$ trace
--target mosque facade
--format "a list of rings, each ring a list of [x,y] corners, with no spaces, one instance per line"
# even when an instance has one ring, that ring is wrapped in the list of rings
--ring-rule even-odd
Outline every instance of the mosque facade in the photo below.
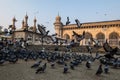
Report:
[[[101,46],[105,41],[107,39],[109,44],[113,46],[120,46],[120,20],[103,21],[99,22],[93,22],[83,23],[79,23],[82,25],[79,27],[78,28],[76,24],[74,24],[64,25],[61,21],[61,17],[58,15],[55,20],[54,24],[55,32],[58,34],[57,37],[69,40],[69,41],[73,39],[75,37],[71,36],[73,35],[73,31],[74,31],[79,34],[80,34],[84,33],[82,32],[85,31],[85,39],[84,39],[79,43],[82,45],[87,45],[89,40],[90,40],[91,37],[99,41]]]
[[[12,39],[13,41],[13,39],[16,40],[20,40],[21,38],[26,41],[30,44],[38,45],[44,43],[42,44],[49,44],[51,40],[49,36],[47,36],[44,38],[43,39],[43,43],[42,41],[42,36],[40,32],[38,31],[37,26],[37,21],[36,16],[33,21],[33,26],[29,26],[28,23],[28,15],[26,14],[23,21],[22,20],[22,25],[19,30],[18,28],[17,30],[17,26],[15,25],[16,21],[17,21],[15,17],[12,19],[12,28],[13,32],[12,35],[8,36],[4,36],[4,34],[1,34],[0,36],[6,38]]]

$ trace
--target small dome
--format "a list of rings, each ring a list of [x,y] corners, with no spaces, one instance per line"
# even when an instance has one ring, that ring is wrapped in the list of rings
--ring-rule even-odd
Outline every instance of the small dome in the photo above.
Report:
[[[56,21],[60,21],[61,19],[62,18],[58,15],[57,17],[56,15]]]

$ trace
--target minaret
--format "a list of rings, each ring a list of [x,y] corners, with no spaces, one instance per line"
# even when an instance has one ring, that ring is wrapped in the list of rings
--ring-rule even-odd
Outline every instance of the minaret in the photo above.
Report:
[[[24,26],[27,31],[28,29],[28,17],[26,13],[25,19]]]
[[[16,29],[15,24],[16,20],[17,21],[15,17],[14,17],[12,21],[13,21],[12,28],[12,30],[15,30]]]
[[[36,30],[36,23],[37,21],[35,16],[34,21],[33,32],[36,32],[37,28]]]
[[[22,29],[24,29],[24,19],[22,22]]]
[[[63,25],[61,21],[61,17],[58,15],[57,17],[56,15],[56,20],[54,24],[55,28],[54,26],[55,29],[55,33],[57,33],[57,37],[62,38],[63,36],[62,37],[63,34],[62,29]]]

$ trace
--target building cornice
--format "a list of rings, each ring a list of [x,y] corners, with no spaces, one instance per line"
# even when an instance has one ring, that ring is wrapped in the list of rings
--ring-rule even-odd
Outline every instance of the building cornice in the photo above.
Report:
[[[80,28],[76,26],[78,25],[74,24],[72,24],[65,26],[67,25],[64,25],[63,30],[64,30],[68,29],[66,30],[71,29],[78,29],[91,28],[100,28],[113,27],[120,27],[120,20],[112,20],[110,21],[105,21],[97,22],[93,22],[81,23],[81,27]]]

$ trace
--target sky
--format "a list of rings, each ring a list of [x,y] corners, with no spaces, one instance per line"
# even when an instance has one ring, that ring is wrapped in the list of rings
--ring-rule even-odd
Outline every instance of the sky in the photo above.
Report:
[[[79,20],[81,23],[90,22],[106,21],[113,20],[120,20],[120,0],[0,0],[0,26],[3,26],[3,29],[8,27],[8,26],[12,24],[12,18],[15,16],[17,20],[16,24],[16,28],[18,29],[22,26],[21,24],[23,19],[27,12],[28,18],[28,25],[31,26],[33,25],[33,20],[35,16],[37,19],[37,24],[41,24],[45,25],[47,30],[50,30],[50,34],[56,33],[55,32],[53,23],[55,22],[55,17],[59,14],[61,17],[61,21],[65,24],[67,19],[65,18],[69,17],[71,24],[73,24],[75,23],[75,19],[79,19]]]

